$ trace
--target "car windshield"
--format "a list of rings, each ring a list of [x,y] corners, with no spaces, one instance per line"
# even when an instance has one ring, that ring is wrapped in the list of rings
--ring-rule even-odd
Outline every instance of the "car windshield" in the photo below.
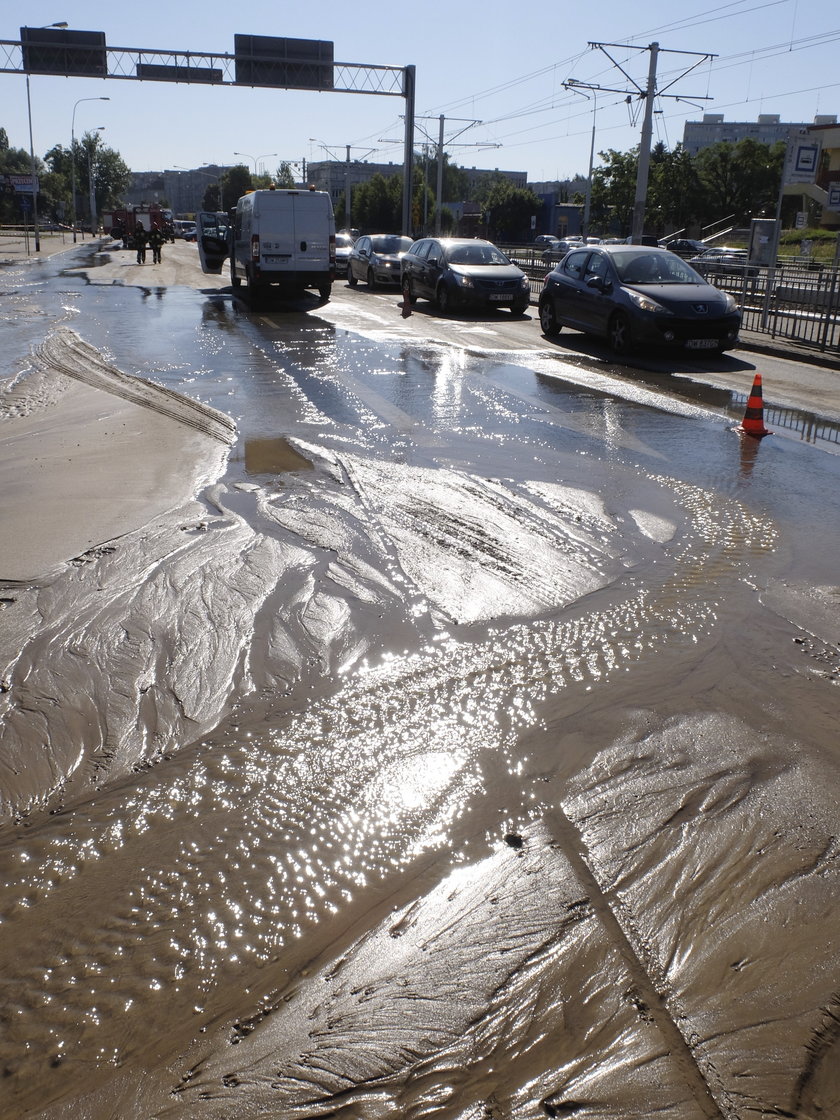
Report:
[[[336,234],[336,247],[352,247],[353,241],[349,235],[343,234]]]
[[[380,254],[395,254],[408,251],[412,243],[411,238],[394,235],[383,236],[373,237],[371,240],[373,251]]]
[[[695,284],[704,282],[695,270],[679,257],[674,254],[665,251],[651,253],[633,252],[619,253],[612,256],[614,266],[622,283],[629,284]]]
[[[455,246],[449,250],[447,257],[448,263],[460,265],[506,265],[510,263],[507,257],[494,246],[486,244],[469,244]]]

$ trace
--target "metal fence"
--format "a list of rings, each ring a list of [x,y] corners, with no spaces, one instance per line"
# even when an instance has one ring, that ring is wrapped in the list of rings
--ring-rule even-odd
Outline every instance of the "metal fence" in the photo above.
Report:
[[[712,284],[734,296],[741,307],[743,329],[773,338],[783,338],[821,352],[840,353],[840,271],[836,267],[797,262],[780,262],[773,268],[748,264],[709,264],[704,269],[704,275]],[[548,261],[538,250],[510,246],[504,251],[523,268],[529,278],[532,300],[538,300],[545,276],[561,257],[555,254]]]

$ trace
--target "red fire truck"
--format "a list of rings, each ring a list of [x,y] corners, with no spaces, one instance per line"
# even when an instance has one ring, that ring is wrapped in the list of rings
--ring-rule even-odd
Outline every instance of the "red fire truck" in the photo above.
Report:
[[[129,248],[137,225],[142,225],[148,233],[152,229],[161,229],[169,239],[174,240],[174,231],[172,211],[154,204],[146,204],[134,207],[103,212],[102,216],[104,232],[116,240],[121,238],[124,248]]]

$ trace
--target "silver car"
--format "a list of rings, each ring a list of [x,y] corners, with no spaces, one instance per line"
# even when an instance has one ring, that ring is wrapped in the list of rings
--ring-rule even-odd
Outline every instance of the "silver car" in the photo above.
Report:
[[[401,281],[401,261],[403,256],[413,243],[413,239],[406,236],[387,234],[362,235],[354,244],[349,256],[347,280],[351,286],[355,286],[359,280],[365,281],[371,289],[380,284],[399,285]]]

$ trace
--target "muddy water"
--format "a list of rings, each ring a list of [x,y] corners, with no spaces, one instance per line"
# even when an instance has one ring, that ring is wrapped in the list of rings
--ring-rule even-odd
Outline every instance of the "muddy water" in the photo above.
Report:
[[[202,494],[202,517],[164,517],[120,539],[115,549],[29,587],[5,591],[1,792],[7,820],[0,837],[3,1114],[48,1117],[590,1117],[829,1116],[838,1113],[837,914],[838,456],[785,440],[745,445],[718,412],[592,376],[588,385],[541,352],[512,355],[342,326],[342,311],[252,315],[224,295],[83,288],[58,276],[29,299],[22,337],[67,322],[117,366],[229,413],[240,429],[226,475]]]

